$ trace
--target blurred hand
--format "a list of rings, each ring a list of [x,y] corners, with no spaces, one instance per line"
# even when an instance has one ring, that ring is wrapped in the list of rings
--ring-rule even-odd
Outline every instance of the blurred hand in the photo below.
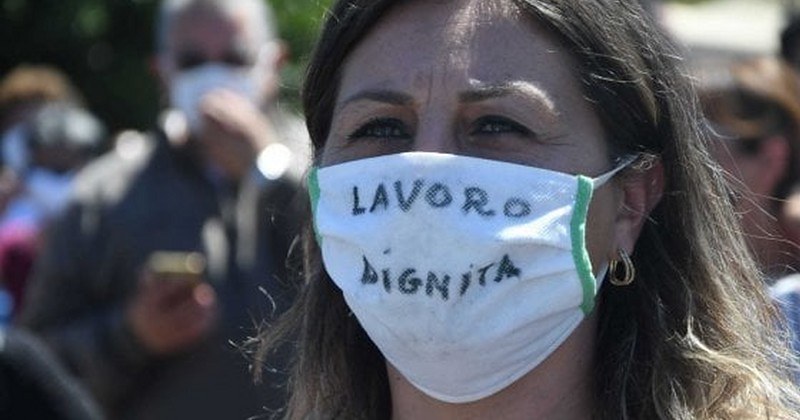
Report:
[[[210,334],[217,318],[218,306],[215,291],[205,282],[198,282],[197,276],[185,275],[160,275],[146,271],[140,278],[137,292],[128,308],[127,319],[137,339],[152,353],[158,355],[168,355],[182,351],[198,343]]]
[[[247,99],[227,90],[216,90],[206,95],[201,102],[200,109],[204,124],[202,134],[198,136],[201,147],[207,159],[221,169],[226,177],[235,180],[239,180],[250,171],[259,152],[264,148],[276,140],[274,132],[268,120],[254,104]]]

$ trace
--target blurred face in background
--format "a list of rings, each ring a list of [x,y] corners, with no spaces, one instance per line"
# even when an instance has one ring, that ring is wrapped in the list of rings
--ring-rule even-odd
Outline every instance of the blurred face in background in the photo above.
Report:
[[[277,48],[273,41],[266,44],[255,36],[254,19],[241,12],[220,10],[212,6],[191,6],[177,15],[168,31],[165,47],[159,58],[159,71],[169,98],[169,106],[183,112],[192,131],[201,131],[203,124],[203,118],[199,109],[206,96],[215,91],[224,90],[250,102],[258,108],[275,93],[277,72]]]
[[[714,157],[734,180],[735,196],[734,203],[740,218],[740,225],[748,240],[751,249],[767,274],[774,277],[782,275],[790,267],[797,266],[797,250],[791,245],[782,214],[786,195],[785,184],[795,178],[793,174],[792,125],[787,122],[789,113],[783,105],[754,89],[729,89],[716,92],[708,91],[702,96],[705,112],[716,133],[712,150]]]

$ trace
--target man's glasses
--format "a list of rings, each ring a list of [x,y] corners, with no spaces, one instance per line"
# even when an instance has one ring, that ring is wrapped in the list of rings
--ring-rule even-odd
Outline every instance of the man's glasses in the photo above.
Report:
[[[227,52],[219,58],[213,59],[198,51],[184,51],[176,53],[175,58],[175,62],[177,70],[182,71],[190,70],[209,63],[219,63],[237,67],[244,67],[251,66],[254,61],[251,55],[241,52],[231,51]]]

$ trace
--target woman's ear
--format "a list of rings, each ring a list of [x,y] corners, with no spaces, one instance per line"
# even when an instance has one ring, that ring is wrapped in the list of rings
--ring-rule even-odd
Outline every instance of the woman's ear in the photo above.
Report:
[[[640,165],[635,166],[624,173],[617,182],[621,192],[621,200],[618,207],[614,230],[616,247],[624,249],[628,254],[632,254],[637,240],[644,224],[650,213],[660,201],[664,190],[664,176],[663,165],[659,157]]]

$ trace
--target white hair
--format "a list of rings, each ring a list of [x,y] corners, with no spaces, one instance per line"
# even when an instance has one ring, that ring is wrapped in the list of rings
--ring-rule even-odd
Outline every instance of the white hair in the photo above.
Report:
[[[163,0],[160,5],[156,25],[156,51],[160,53],[166,51],[170,32],[177,18],[188,11],[200,7],[204,7],[217,10],[222,14],[230,16],[239,11],[248,18],[247,28],[249,37],[259,45],[263,45],[276,38],[276,26],[272,10],[264,0]]]

